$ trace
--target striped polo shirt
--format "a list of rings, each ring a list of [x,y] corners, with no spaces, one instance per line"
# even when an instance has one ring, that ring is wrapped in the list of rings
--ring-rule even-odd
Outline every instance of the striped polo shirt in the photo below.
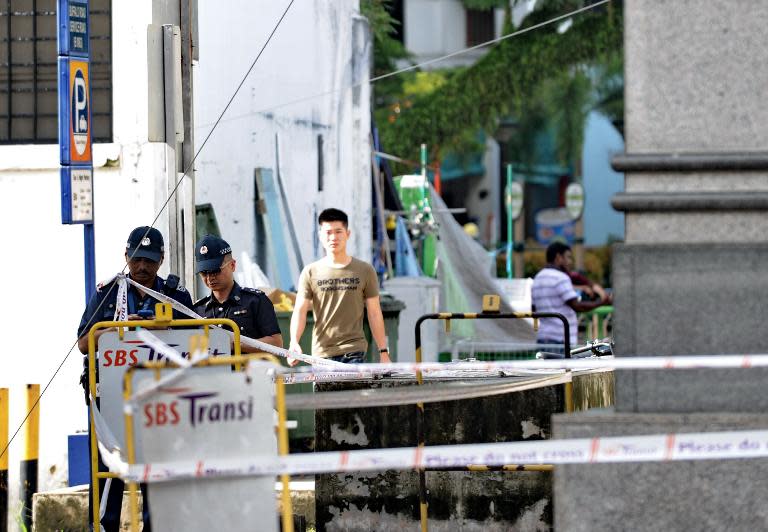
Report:
[[[532,304],[537,312],[555,312],[564,315],[569,322],[570,330],[570,345],[575,345],[577,341],[578,325],[576,312],[565,302],[579,297],[573,288],[572,282],[567,274],[555,268],[545,267],[534,277],[532,289]],[[536,339],[554,341],[558,343],[564,343],[564,331],[562,321],[557,318],[541,318]]]

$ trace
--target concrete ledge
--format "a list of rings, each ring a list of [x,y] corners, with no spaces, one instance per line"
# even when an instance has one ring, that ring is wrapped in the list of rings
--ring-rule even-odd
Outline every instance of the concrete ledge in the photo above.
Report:
[[[681,530],[768,530],[768,507],[764,504],[768,493],[768,459],[746,460],[576,465],[557,466],[554,475],[555,529],[573,532],[626,530],[639,531]],[[553,415],[553,435],[554,439],[651,434],[657,433],[763,429],[768,425],[768,414],[583,414]]]
[[[88,530],[88,485],[83,485],[38,493],[33,496],[33,532],[50,532],[64,530],[72,532]],[[291,497],[295,524],[297,516],[310,527],[315,527],[315,484],[313,480],[298,480],[290,482]],[[121,531],[130,531],[129,504],[129,498],[127,490],[124,495],[121,518]],[[275,492],[277,501],[275,517],[281,509],[280,491],[283,483],[275,482]],[[143,524],[139,523],[139,530],[143,529]],[[258,529],[258,525],[254,523],[254,530]],[[139,493],[139,500],[141,505],[141,493]]]
[[[611,204],[617,211],[630,212],[702,211],[723,210],[733,211],[746,210],[768,210],[768,192],[760,191],[740,191],[738,192],[701,192],[619,193],[613,196]]]
[[[768,152],[760,151],[755,152],[689,153],[625,153],[614,156],[611,162],[612,168],[619,172],[664,172],[675,171],[682,172],[705,171],[725,171],[734,170],[739,171],[762,170],[768,170]]]

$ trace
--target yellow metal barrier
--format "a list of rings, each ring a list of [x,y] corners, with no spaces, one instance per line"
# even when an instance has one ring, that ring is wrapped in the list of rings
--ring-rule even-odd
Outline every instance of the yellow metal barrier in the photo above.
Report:
[[[564,358],[570,358],[570,334],[569,323],[563,314],[548,312],[521,312],[499,313],[500,301],[499,295],[483,295],[483,311],[479,313],[458,313],[444,312],[422,315],[415,324],[415,356],[417,364],[422,362],[421,336],[421,323],[427,320],[444,320],[446,325],[446,332],[448,332],[450,320],[459,319],[519,319],[532,318],[534,331],[538,331],[538,319],[543,318],[556,318],[562,320],[564,331]],[[420,528],[421,532],[428,532],[428,506],[425,468],[419,468],[419,490]],[[420,450],[425,446],[425,413],[423,403],[416,403],[416,413],[417,445]],[[570,381],[564,384],[564,412],[573,412],[573,385]],[[543,464],[537,469],[522,469],[529,471],[553,471],[552,464]],[[510,464],[495,470],[508,471],[518,471],[518,465]],[[471,469],[478,466],[469,466],[459,470],[486,471],[490,469]],[[421,372],[417,371],[417,384],[422,385],[423,381]]]
[[[190,319],[172,320],[172,307],[166,304],[158,303],[156,307],[156,320],[111,321],[99,322],[93,325],[88,334],[88,369],[89,391],[91,397],[97,400],[99,396],[96,378],[96,350],[97,346],[95,333],[99,330],[116,328],[122,340],[125,329],[140,327],[146,328],[203,327],[203,336],[207,342],[210,326],[219,325],[230,327],[234,335],[233,350],[234,354],[229,357],[218,357],[226,360],[222,364],[234,364],[236,369],[241,369],[242,365],[247,359],[242,358],[240,348],[240,333],[239,326],[233,321],[229,319]],[[95,415],[92,410],[95,405],[89,407],[90,429],[91,478],[92,500],[92,517],[94,525],[100,523],[99,510],[100,506],[99,480],[119,477],[115,473],[103,472],[98,470],[98,449],[95,425]],[[156,367],[173,367],[169,362],[158,362]],[[126,430],[126,441],[129,434]],[[131,370],[130,366],[125,374]]]
[[[286,422],[285,388],[282,376],[278,376],[276,380],[276,407],[278,414],[278,454],[285,455],[289,454],[288,441],[288,434]],[[221,357],[211,358],[195,363],[193,367],[211,367],[235,364],[239,367],[245,367],[250,361],[262,361],[271,358],[259,353],[243,355],[239,354],[228,357]],[[290,496],[290,475],[284,473],[280,476],[283,487],[281,495],[282,507],[281,517],[282,521],[282,532],[293,532],[293,517],[292,502]],[[159,370],[177,366],[168,363],[160,362],[148,362],[129,367],[124,376],[123,387],[123,401],[128,402],[133,393],[132,376],[137,369],[152,369],[157,370],[156,377],[159,378]],[[125,417],[126,451],[129,465],[135,464],[136,457],[133,415],[130,410],[125,410]],[[131,531],[137,532],[139,520],[137,482],[128,482],[131,523]],[[196,341],[194,336],[191,340]]]

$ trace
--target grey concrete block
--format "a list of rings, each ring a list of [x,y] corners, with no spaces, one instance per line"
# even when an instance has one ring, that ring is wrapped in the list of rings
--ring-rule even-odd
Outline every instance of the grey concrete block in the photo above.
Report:
[[[617,356],[670,355],[744,354],[765,352],[768,341],[768,329],[764,325],[764,307],[768,292],[768,278],[765,266],[768,262],[768,244],[743,245],[733,244],[691,245],[619,245],[614,250],[614,285],[615,295],[614,334]],[[743,370],[665,370],[616,372],[616,408],[620,411],[661,412],[743,411],[760,412],[768,408],[768,390],[765,386],[768,369]]]
[[[768,86],[768,31],[768,4],[762,0],[628,0],[624,3],[625,17],[625,99],[627,151],[632,153],[685,151],[689,152],[763,150],[768,136],[768,106],[763,105],[764,87]]]
[[[764,504],[768,493],[768,459],[742,460],[623,464],[565,465],[556,467],[554,477],[555,529],[573,532],[587,531],[732,530],[768,530],[768,507]],[[765,429],[768,424],[768,414],[702,414],[680,415],[645,414],[572,414],[553,416],[553,435],[556,439],[686,432]]]
[[[720,243],[724,242],[735,243],[765,243],[768,236],[768,218],[765,211],[760,210],[716,211],[703,211],[651,212],[630,212],[625,215],[625,242],[629,244],[655,244]]]
[[[632,193],[658,192],[660,193],[669,192],[673,193],[690,191],[705,192],[768,191],[768,172],[762,171],[735,172],[730,171],[719,171],[715,172],[633,172],[625,174],[625,192]]]

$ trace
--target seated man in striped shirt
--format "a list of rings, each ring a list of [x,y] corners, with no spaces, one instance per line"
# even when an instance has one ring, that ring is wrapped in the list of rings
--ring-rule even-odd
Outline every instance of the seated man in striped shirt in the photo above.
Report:
[[[532,289],[532,304],[535,312],[553,312],[562,314],[568,319],[570,331],[570,344],[574,346],[577,342],[578,326],[576,312],[588,311],[600,306],[611,304],[612,296],[608,295],[596,301],[580,301],[568,273],[573,263],[573,256],[570,246],[561,242],[554,242],[547,247],[546,254],[547,265],[534,277]],[[554,318],[541,318],[537,337],[537,344],[564,344],[564,330],[561,320]]]

